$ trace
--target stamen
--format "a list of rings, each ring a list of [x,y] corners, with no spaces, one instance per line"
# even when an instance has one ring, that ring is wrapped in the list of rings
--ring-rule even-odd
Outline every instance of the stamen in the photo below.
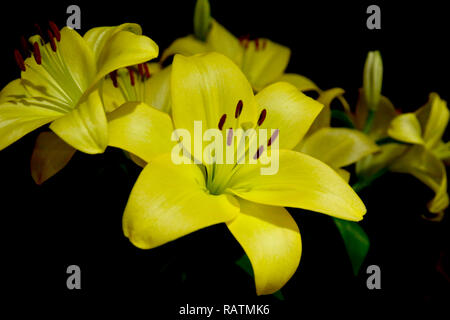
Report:
[[[219,130],[222,130],[224,124],[226,120],[227,115],[225,114],[223,114],[222,117],[221,117],[219,122],[218,125]]]
[[[266,109],[263,109],[260,114],[257,124],[259,126],[261,126],[264,121],[266,117],[267,112]]]
[[[239,100],[235,111],[235,117],[236,119],[241,115],[243,107],[243,103],[242,100]]]
[[[23,58],[19,51],[20,50],[15,49],[14,52],[15,59],[17,64],[21,70],[22,71],[26,71],[26,70]]]
[[[41,27],[37,24],[34,25],[37,30],[38,34],[39,34],[41,39],[40,42],[41,40],[41,45],[44,45],[43,40],[44,42],[44,36],[42,32]]]
[[[143,63],[144,68],[146,77],[148,78],[146,79],[150,78],[150,74],[149,69],[147,63]]]
[[[135,84],[134,72],[132,68],[131,67],[127,67],[128,71],[129,71],[130,81],[131,85],[134,86]]]
[[[267,39],[264,39],[263,42],[262,49],[264,50],[266,48],[268,40],[267,42]]]
[[[254,156],[254,159],[257,160],[261,155],[263,153],[264,147],[265,146],[261,145]]]
[[[27,58],[30,54],[29,51],[30,51],[28,43],[24,36],[21,36],[20,42],[21,40],[21,46],[24,54]]]
[[[60,42],[61,38],[61,35],[59,29],[56,24],[52,21],[49,21],[49,25],[54,35],[58,42]]]
[[[37,64],[40,65],[42,61],[40,52],[39,46],[37,42],[35,42],[33,48],[34,58]]]
[[[250,35],[248,34],[243,36],[242,35],[239,39],[239,42],[246,48],[248,48],[248,44],[250,39]]]
[[[143,77],[144,75],[143,65],[142,64],[138,64],[138,71],[140,76]]]
[[[227,140],[227,145],[230,146],[232,142],[233,134],[233,129],[231,128],[228,129]]]
[[[56,52],[57,50],[56,44],[52,33],[49,29],[48,31],[48,35],[50,40],[50,46],[51,44],[52,51]]]
[[[118,88],[117,74],[117,70],[113,71],[110,74],[111,79],[115,88]]]
[[[278,130],[277,128],[269,139],[268,142],[268,146],[272,146],[271,145],[275,140],[278,136],[279,132],[279,128]]]
[[[259,39],[257,38],[253,41],[255,41],[255,50],[258,51],[259,49]]]

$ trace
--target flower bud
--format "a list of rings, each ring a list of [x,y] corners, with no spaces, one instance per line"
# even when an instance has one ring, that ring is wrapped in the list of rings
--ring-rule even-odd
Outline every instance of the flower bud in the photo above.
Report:
[[[372,51],[368,53],[364,68],[363,83],[363,87],[367,105],[369,109],[374,111],[377,110],[380,101],[382,84],[383,74],[383,70],[382,59],[379,51]]]

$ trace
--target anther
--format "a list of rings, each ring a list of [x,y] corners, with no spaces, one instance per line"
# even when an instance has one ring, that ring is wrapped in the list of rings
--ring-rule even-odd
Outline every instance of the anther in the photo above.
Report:
[[[58,42],[60,42],[61,38],[60,30],[59,29],[56,24],[52,21],[49,21],[49,25],[53,33],[53,34]]]
[[[239,100],[237,105],[236,108],[235,113],[235,117],[236,119],[241,115],[243,107],[243,103],[242,100]]]
[[[218,125],[219,130],[222,130],[224,124],[226,120],[227,115],[225,114],[224,113],[221,117],[219,122]]]
[[[239,40],[241,44],[242,45],[246,48],[248,47],[249,39],[250,39],[250,35],[248,33],[247,35],[241,36],[239,39]]]
[[[255,155],[254,154],[254,158],[255,160],[259,159],[259,158],[263,152],[264,148],[262,144],[258,149]]]
[[[271,145],[275,140],[278,136],[279,132],[279,128],[278,130],[277,128],[269,139],[268,142],[268,146],[272,146]]]
[[[17,64],[21,70],[22,71],[26,71],[26,70],[23,58],[19,51],[20,50],[15,49],[14,52],[15,59],[17,63]]]
[[[48,35],[50,40],[50,44],[52,49],[52,51],[56,52],[57,50],[56,44],[54,39],[53,34],[50,29],[49,31],[48,29]]]
[[[232,142],[233,134],[233,129],[231,128],[228,129],[227,140],[227,145],[230,146]]]
[[[126,68],[128,69],[130,78],[130,82],[133,87],[135,84],[134,72],[132,68],[130,67]]]
[[[25,56],[28,57],[30,55],[29,51],[30,51],[28,43],[24,36],[23,37],[22,35],[20,40],[22,49]]]
[[[44,45],[43,40],[44,42],[44,35],[43,35],[41,27],[37,24],[34,25],[37,30],[38,33],[41,39],[40,38],[41,44],[42,45]]]
[[[34,58],[37,64],[40,65],[42,61],[41,60],[41,56],[39,46],[37,42],[35,42],[33,48],[33,52]]]
[[[143,65],[142,64],[138,64],[138,71],[140,76],[143,77],[144,75]]]
[[[259,39],[257,38],[253,41],[255,41],[255,50],[258,51],[259,49]]]
[[[149,69],[147,63],[143,63],[144,68],[146,77],[147,79],[150,78],[150,74]]]
[[[264,50],[266,48],[268,40],[267,42],[267,39],[264,39],[263,42],[262,49]]]
[[[113,71],[110,74],[111,79],[115,88],[119,87],[118,86],[117,77],[117,70]]]
[[[263,109],[260,114],[257,124],[259,126],[261,126],[264,121],[266,117],[267,113],[266,109]]]

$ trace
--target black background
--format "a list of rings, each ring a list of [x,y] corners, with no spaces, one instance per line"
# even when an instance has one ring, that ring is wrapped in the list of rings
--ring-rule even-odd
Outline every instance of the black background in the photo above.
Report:
[[[103,155],[89,156],[78,152],[64,170],[41,186],[35,186],[28,165],[38,130],[0,152],[1,202],[2,290],[10,305],[17,303],[16,312],[47,313],[62,305],[72,312],[90,307],[109,313],[121,309],[131,312],[142,310],[147,318],[175,318],[179,307],[185,303],[208,304],[271,304],[273,318],[297,318],[311,311],[362,317],[375,311],[388,313],[395,309],[402,312],[414,311],[418,308],[440,309],[449,301],[449,278],[437,270],[440,266],[449,272],[448,216],[439,224],[420,219],[433,193],[412,177],[391,173],[376,181],[371,188],[360,193],[369,210],[362,224],[371,239],[371,249],[358,277],[353,276],[343,243],[331,219],[321,214],[291,209],[300,229],[303,243],[302,259],[296,274],[283,289],[285,302],[270,296],[256,298],[253,280],[233,263],[242,253],[240,246],[223,225],[211,227],[150,251],[134,248],[122,234],[121,218],[127,197],[140,170],[119,151],[111,148]],[[449,83],[448,12],[437,2],[375,2],[247,1],[212,1],[212,15],[235,35],[263,36],[290,47],[293,53],[287,71],[299,73],[312,79],[323,89],[338,86],[345,89],[347,98],[353,106],[362,80],[362,70],[367,50],[381,50],[384,66],[383,92],[402,111],[412,111],[425,103],[433,90],[449,101]],[[161,51],[177,38],[191,33],[194,1],[96,2],[91,1],[47,3],[2,2],[0,77],[1,87],[20,75],[13,58],[13,50],[20,45],[20,36],[34,34],[34,22],[44,26],[51,19],[61,26],[66,24],[68,5],[78,3],[81,8],[82,34],[92,27],[132,22],[140,23],[145,33],[158,43]],[[80,265],[82,272],[82,289],[71,291],[66,288],[66,267],[72,264]],[[374,3],[381,7],[382,30],[366,30],[367,6]],[[367,290],[365,269],[372,263],[381,267],[381,290]]]

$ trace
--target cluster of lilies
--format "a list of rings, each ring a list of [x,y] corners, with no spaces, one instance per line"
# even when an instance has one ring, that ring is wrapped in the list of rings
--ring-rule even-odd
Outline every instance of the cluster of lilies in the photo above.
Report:
[[[113,27],[92,28],[82,36],[75,30],[49,23],[48,33],[41,32],[22,42],[22,48],[13,52],[21,73],[20,78],[11,81],[0,93],[0,151],[41,126],[49,125],[37,138],[31,160],[31,174],[36,184],[41,184],[63,169],[77,151],[92,154],[103,153],[108,146],[122,149],[143,169],[132,190],[123,217],[123,232],[137,248],[151,249],[195,231],[219,223],[224,223],[242,247],[252,266],[257,294],[271,294],[283,287],[298,268],[302,247],[299,229],[286,207],[300,208],[333,216],[346,244],[366,237],[358,223],[367,211],[356,192],[387,171],[410,173],[434,191],[436,196],[428,203],[429,217],[438,221],[449,204],[445,164],[450,158],[450,143],[441,141],[450,116],[446,103],[435,93],[430,94],[429,101],[413,113],[399,113],[388,99],[381,94],[383,66],[379,52],[370,52],[364,68],[363,83],[356,107],[350,107],[341,88],[322,89],[310,80],[298,74],[284,73],[290,59],[290,49],[267,39],[237,38],[209,16],[207,1],[198,1],[196,9],[195,34],[176,40],[163,52],[158,62],[159,48],[153,40],[143,34],[140,25],[128,23]],[[202,121],[203,130],[214,129],[229,132],[240,129],[258,128],[277,130],[262,152],[270,153],[272,143],[277,139],[279,171],[272,175],[260,175],[261,163],[174,163],[170,155],[178,141],[172,137],[175,129],[185,129],[194,134],[194,121]],[[366,252],[352,252],[348,251],[356,272]],[[332,116],[344,119],[345,127],[331,127]],[[357,185],[349,186],[351,172],[355,174]],[[316,91],[317,99],[304,94]],[[341,108],[331,108],[332,102],[337,102]],[[258,130],[249,140],[258,138]]]

